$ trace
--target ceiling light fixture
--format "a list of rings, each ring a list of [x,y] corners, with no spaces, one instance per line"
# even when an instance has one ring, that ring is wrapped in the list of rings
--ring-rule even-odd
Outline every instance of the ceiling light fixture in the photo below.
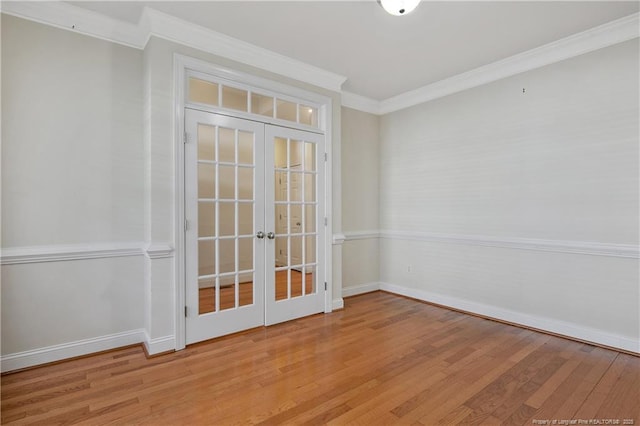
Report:
[[[420,2],[420,0],[378,0],[378,3],[390,14],[396,16],[402,16],[408,14],[416,8]]]

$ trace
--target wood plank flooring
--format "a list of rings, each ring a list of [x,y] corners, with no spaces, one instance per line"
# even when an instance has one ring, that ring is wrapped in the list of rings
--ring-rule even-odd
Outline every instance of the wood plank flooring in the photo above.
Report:
[[[2,376],[1,391],[1,424],[133,424],[166,425],[289,424],[373,425],[500,424],[514,425],[557,424],[640,424],[640,358],[474,317],[385,293],[377,292],[346,299],[344,310],[253,330],[188,347],[183,351],[148,359],[138,346]]]

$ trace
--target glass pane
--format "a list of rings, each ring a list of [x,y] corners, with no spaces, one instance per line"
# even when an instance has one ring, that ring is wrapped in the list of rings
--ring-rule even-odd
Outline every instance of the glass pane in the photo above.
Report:
[[[269,96],[261,95],[252,92],[251,99],[251,105],[252,103],[251,111],[252,113],[270,117],[273,117],[273,98]]]
[[[305,226],[305,233],[314,233],[316,230],[316,222],[315,215],[316,205],[305,205],[305,222],[304,220]]]
[[[254,232],[253,221],[253,203],[238,203],[239,227],[239,235],[248,235],[253,236]]]
[[[287,183],[288,177],[288,173],[285,171],[276,171],[274,177],[275,175],[275,201],[287,201],[287,193],[288,187]]]
[[[219,251],[220,273],[235,272],[235,239],[220,239],[219,242]],[[229,279],[226,276],[225,279]]]
[[[298,297],[302,295],[302,273],[300,269],[296,270],[297,269],[291,269],[291,297]]]
[[[253,165],[254,163],[253,143],[254,139],[254,133],[249,132],[238,131],[238,163],[244,164],[248,164]]]
[[[200,163],[198,166],[198,198],[206,198],[210,199],[215,198],[215,165],[209,164],[204,164]]]
[[[304,146],[301,141],[294,140],[290,140],[290,158],[289,165],[290,169],[295,170],[302,170],[303,152]]]
[[[302,265],[303,261],[302,254],[303,256],[302,249],[303,237],[299,236],[291,236],[290,239],[290,265]]]
[[[235,199],[235,166],[229,166],[219,165],[219,194],[220,198],[225,199]]]
[[[275,138],[274,144],[275,144],[274,160],[274,164],[275,168],[280,168],[282,169],[287,168],[287,140],[280,138]]]
[[[214,161],[216,157],[215,156],[215,127],[210,126],[206,125],[198,124],[198,133],[197,137],[198,141],[198,159],[203,160],[207,160]]]
[[[199,288],[199,314],[209,313],[215,311],[215,278],[204,278],[198,280]]]
[[[189,80],[189,100],[195,102],[213,105],[218,105],[218,84],[208,82],[192,77]]]
[[[219,202],[219,236],[230,236],[235,235],[235,202]]]
[[[309,106],[303,105],[299,105],[299,123],[308,125],[318,127],[318,118],[317,109]]]
[[[313,202],[317,201],[316,198],[316,175],[312,174],[305,174],[304,178],[305,180],[305,191],[304,198],[305,196],[305,201],[309,202]]]
[[[253,200],[254,196],[253,191],[253,168],[243,167],[238,167],[238,198],[245,200]]]
[[[277,98],[276,105],[276,116],[277,118],[295,122],[296,120],[296,115],[297,105],[294,103],[278,99]]]
[[[226,86],[222,86],[222,107],[243,111],[247,112],[248,108],[248,92],[245,90],[230,87]]]
[[[305,236],[305,264],[312,264],[316,262],[316,237],[312,235],[313,236]]]
[[[215,274],[215,240],[208,240],[204,241],[198,241],[198,274],[199,276]]]
[[[248,238],[238,238],[239,250],[239,271],[253,270],[254,266],[253,257],[254,253],[253,244],[254,240],[253,236]]]
[[[275,300],[280,300],[287,299],[290,286],[289,270],[285,270],[281,271],[275,271]]]
[[[305,160],[304,171],[316,171],[316,144],[307,142],[305,145]]]
[[[239,305],[244,306],[253,304],[253,291],[254,287],[253,282],[253,273],[247,273],[243,274],[240,274],[239,279],[240,286],[239,291]]]
[[[279,235],[288,233],[287,222],[288,213],[287,212],[287,205],[275,205],[275,232]]]
[[[292,234],[297,234],[302,233],[302,205],[290,205],[290,229]]]
[[[280,237],[276,236],[275,241],[276,259],[276,266],[280,267],[281,266],[288,266],[288,237],[284,236]]]
[[[219,145],[218,149],[220,162],[224,162],[235,163],[235,133],[233,129],[219,128]]]
[[[305,294],[312,294],[316,293],[317,286],[316,285],[316,278],[315,267],[306,267],[305,270],[306,271],[304,279],[305,281]]]
[[[215,236],[215,202],[198,202],[198,237],[208,237]]]
[[[290,175],[290,201],[302,201],[302,195],[303,173],[295,173],[291,172]]]
[[[225,310],[235,308],[236,303],[235,302],[235,277],[233,276],[221,278],[220,293],[220,310]]]

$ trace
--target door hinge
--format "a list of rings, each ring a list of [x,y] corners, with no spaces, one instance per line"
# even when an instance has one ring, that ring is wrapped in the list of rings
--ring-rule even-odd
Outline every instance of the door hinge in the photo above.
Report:
[[[327,291],[327,282],[324,282],[324,290]]]
[[[327,162],[328,160],[328,153],[325,152],[324,155],[324,161]]]
[[[185,144],[189,142],[189,136],[187,132],[184,132],[183,141],[184,145]]]
[[[184,309],[184,314],[186,318],[188,315],[187,306],[185,306]]]
[[[184,230],[185,232],[188,231],[189,227],[189,221],[185,219],[184,224]]]
[[[328,219],[326,216],[324,219],[324,225],[327,226],[328,226]]]

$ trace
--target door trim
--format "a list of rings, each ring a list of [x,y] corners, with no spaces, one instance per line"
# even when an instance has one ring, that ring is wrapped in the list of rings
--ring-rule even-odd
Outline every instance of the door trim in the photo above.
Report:
[[[174,319],[175,349],[180,350],[186,347],[185,289],[186,281],[185,256],[185,235],[184,231],[185,215],[185,169],[184,165],[185,111],[186,103],[185,88],[187,71],[195,71],[210,75],[214,79],[219,78],[279,93],[302,100],[310,100],[320,105],[321,118],[319,124],[319,130],[325,134],[325,151],[327,158],[325,162],[325,196],[324,203],[327,222],[325,229],[324,248],[325,268],[324,275],[328,285],[325,294],[324,313],[333,311],[332,259],[333,209],[332,196],[332,169],[332,121],[333,117],[332,98],[246,73],[218,66],[201,60],[175,53],[173,64],[174,88],[174,156],[175,160],[174,189],[174,237],[175,247],[174,266],[175,300]],[[254,117],[259,122],[259,116]]]

